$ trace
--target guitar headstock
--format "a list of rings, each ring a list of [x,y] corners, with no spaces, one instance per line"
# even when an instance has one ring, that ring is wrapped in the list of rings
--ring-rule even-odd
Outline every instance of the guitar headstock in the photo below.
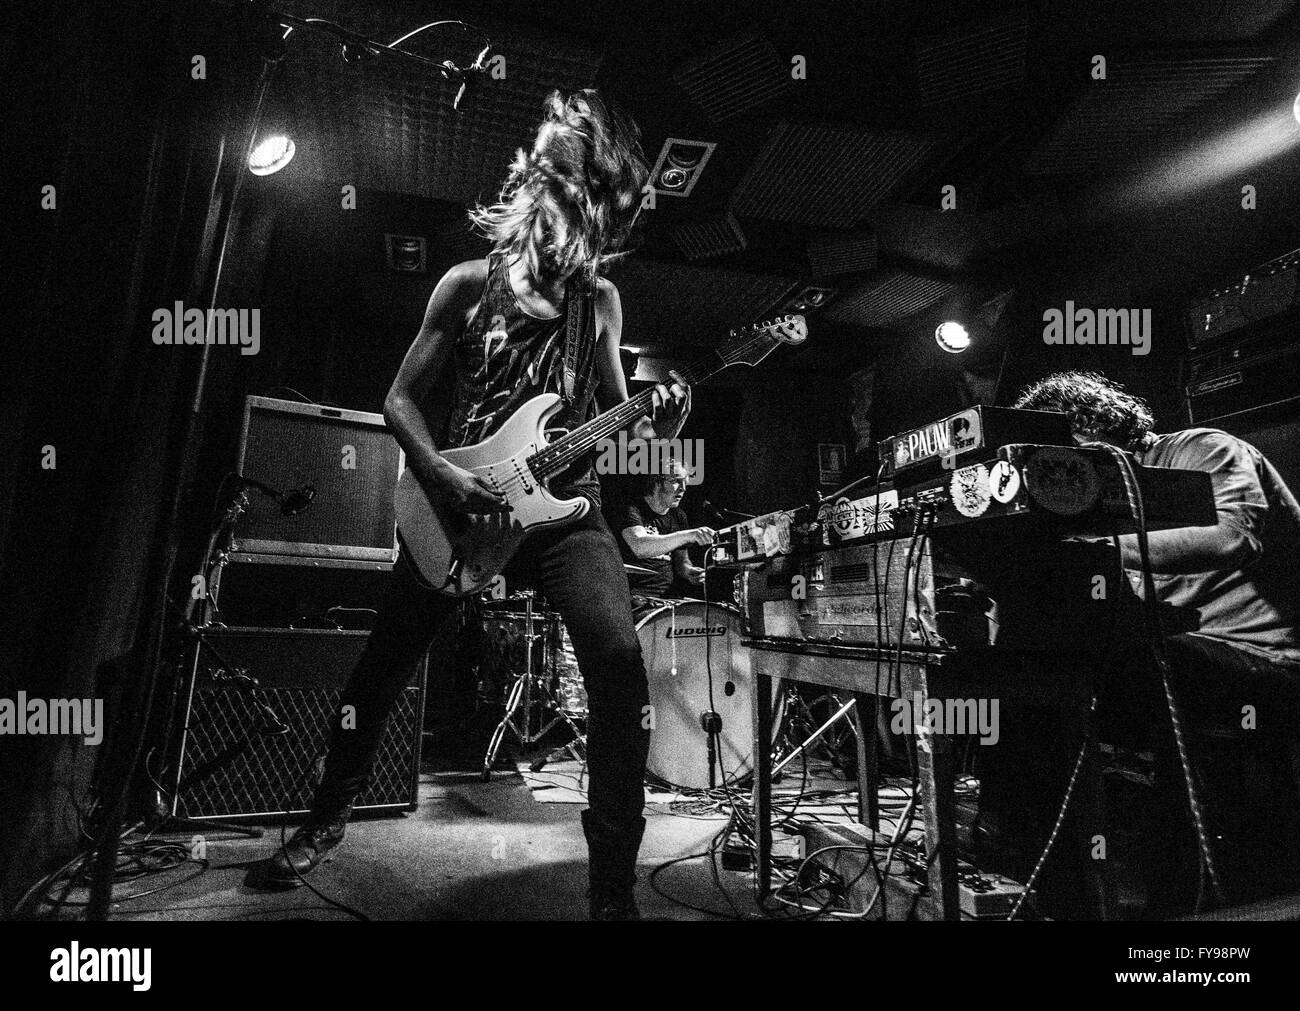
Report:
[[[744,364],[756,367],[780,343],[796,346],[807,340],[808,332],[805,317],[799,314],[788,314],[782,316],[754,323],[730,332],[730,341],[717,352],[727,364]]]

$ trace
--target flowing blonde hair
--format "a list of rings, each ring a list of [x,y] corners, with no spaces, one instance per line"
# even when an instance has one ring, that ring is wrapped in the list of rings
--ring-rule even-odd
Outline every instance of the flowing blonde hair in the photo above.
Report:
[[[478,205],[468,213],[472,224],[494,243],[495,250],[526,258],[543,279],[566,277],[576,272],[592,284],[600,268],[619,253],[629,237],[649,170],[639,142],[640,132],[632,120],[589,88],[565,98],[556,90],[546,99],[545,114],[530,154],[519,148],[497,202],[487,206]]]

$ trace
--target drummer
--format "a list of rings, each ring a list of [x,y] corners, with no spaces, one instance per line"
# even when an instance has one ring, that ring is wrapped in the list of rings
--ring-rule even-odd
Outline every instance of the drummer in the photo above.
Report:
[[[692,545],[710,546],[715,538],[715,531],[708,527],[689,527],[686,516],[680,505],[688,484],[690,470],[678,459],[666,460],[658,473],[638,479],[639,485],[630,500],[620,507],[611,526],[620,532],[619,546],[626,563],[650,570],[647,574],[629,572],[630,587],[634,595],[665,598],[698,596],[704,583],[705,570],[691,563],[687,548]]]

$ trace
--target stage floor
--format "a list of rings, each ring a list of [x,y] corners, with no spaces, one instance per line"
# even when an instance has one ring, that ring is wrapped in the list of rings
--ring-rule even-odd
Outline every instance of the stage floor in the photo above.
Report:
[[[584,803],[543,801],[522,775],[506,769],[485,784],[475,772],[423,772],[418,810],[403,815],[359,818],[350,823],[346,839],[309,878],[316,890],[377,920],[577,920],[586,918],[586,848],[579,817]],[[131,901],[114,902],[113,918],[131,920],[351,919],[306,888],[277,893],[254,890],[243,883],[249,866],[271,853],[280,842],[280,826],[267,826],[262,839],[244,839],[219,831],[203,837],[209,868],[201,874],[194,863],[117,886],[115,898],[166,885],[165,890]],[[668,803],[647,804],[647,827],[639,858],[638,900],[644,918],[680,920],[713,919],[662,897],[646,884],[651,869],[667,861],[704,851],[726,820],[722,814],[671,811]],[[658,875],[658,887],[690,904],[736,917],[720,887],[743,916],[757,916],[749,871],[719,870],[717,883],[707,858],[679,862]]]

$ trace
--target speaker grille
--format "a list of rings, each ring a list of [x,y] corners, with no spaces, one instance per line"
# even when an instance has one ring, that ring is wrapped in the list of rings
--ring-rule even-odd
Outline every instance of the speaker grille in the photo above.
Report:
[[[250,396],[247,406],[239,472],[280,490],[313,486],[317,492],[309,508],[295,516],[284,516],[277,501],[252,492],[249,507],[236,532],[235,551],[395,561],[395,522],[392,493],[400,473],[402,454],[394,438],[384,426],[382,415],[330,409]]]
[[[994,24],[974,25],[947,35],[918,40],[915,45],[915,59],[921,102],[926,105],[943,104],[1012,85],[1024,80],[1027,22],[1022,14],[1012,19]]]
[[[198,769],[233,746],[244,748],[226,767],[181,793],[180,813],[193,818],[243,816],[306,812],[310,807],[314,787],[320,780],[329,743],[329,731],[342,690],[279,688],[253,692],[236,689],[208,689],[196,692],[190,716],[186,766]],[[406,809],[413,805],[412,783],[416,781],[416,756],[411,730],[418,712],[419,689],[412,687],[401,693],[384,737],[371,781],[356,803],[357,809]],[[290,727],[290,733],[272,737],[259,734],[257,728],[266,723],[258,698]]]
[[[933,157],[939,144],[935,138],[901,132],[788,121],[781,121],[770,132],[763,147],[734,192],[732,210],[739,216],[827,228],[853,228],[862,222],[876,205],[898,189]]]
[[[676,226],[670,233],[674,242],[688,259],[696,260],[743,251],[748,244],[738,221],[729,212],[699,221],[685,222]]]
[[[1245,53],[1231,55],[1174,52],[1116,55],[1110,59],[1105,81],[1088,81],[1082,84],[1075,100],[1027,160],[1024,169],[1028,175],[1084,175],[1117,169],[1129,161],[1156,137],[1169,137],[1184,121],[1276,62],[1277,56]]]
[[[950,282],[915,275],[892,269],[880,277],[871,279],[840,296],[825,312],[825,318],[831,322],[862,327],[879,327],[891,324],[935,303],[954,288]]]
[[[207,634],[215,652],[203,649],[193,668],[195,681],[185,722],[185,732],[179,765],[176,813],[193,818],[220,818],[303,813],[309,809],[315,786],[320,780],[342,689],[368,638],[368,633],[290,630],[232,629]],[[401,693],[390,718],[370,780],[356,804],[356,809],[412,809],[417,802],[424,681],[423,664],[412,683]],[[221,684],[219,674],[243,673],[257,680],[257,688]],[[260,731],[272,724],[267,709],[290,731],[274,737]],[[221,766],[209,775],[200,775],[211,762]]]
[[[727,41],[705,53],[682,64],[674,73],[674,80],[699,106],[713,122],[722,122],[775,99],[785,93],[791,83],[790,66],[783,63],[770,41],[756,34],[748,33]]]

